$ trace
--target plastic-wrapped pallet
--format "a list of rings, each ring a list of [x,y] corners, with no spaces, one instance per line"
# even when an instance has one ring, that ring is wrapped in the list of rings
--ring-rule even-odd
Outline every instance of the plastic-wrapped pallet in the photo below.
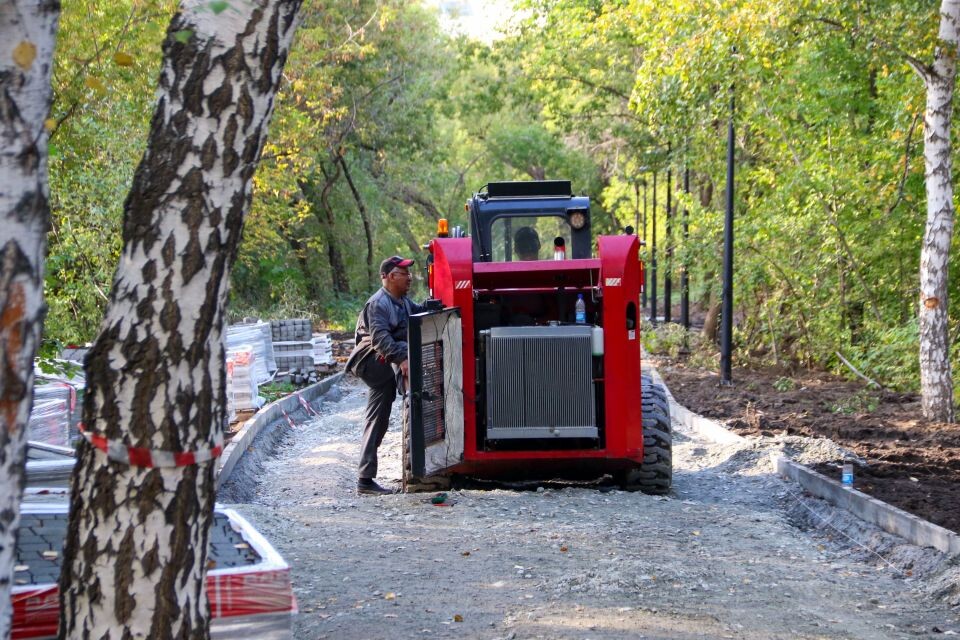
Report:
[[[276,371],[277,367],[274,350],[272,345],[273,341],[271,327],[270,323],[266,322],[257,322],[254,326],[258,327],[261,333],[264,344],[264,354],[267,371],[271,373]]]
[[[60,353],[60,358],[66,360],[82,364],[90,348],[89,346],[80,346],[72,345],[62,349]]]
[[[255,357],[253,362],[254,368],[254,378],[255,384],[262,384],[268,382],[271,378],[268,359],[268,352],[271,361],[274,357],[272,343],[269,338],[269,326],[265,323],[255,323],[257,324],[237,325],[228,326],[226,334],[226,349],[228,353],[235,350],[242,345],[252,347]],[[275,371],[276,365],[274,361],[273,366]],[[266,335],[263,327],[266,327]]]
[[[70,430],[70,413],[69,400],[62,398],[49,398],[35,399],[29,418],[27,435],[28,440],[46,444],[68,447],[71,445]]]
[[[28,440],[70,448],[79,437],[78,424],[80,420],[77,389],[71,384],[62,380],[45,380],[37,377],[33,392],[34,403],[28,426]]]
[[[257,384],[255,376],[256,364],[255,346],[247,344],[234,346],[228,350],[227,359],[228,385],[232,392],[233,410],[257,409],[258,393]]]
[[[312,340],[313,348],[313,357],[315,365],[329,365],[334,363],[332,348],[332,341],[329,334],[321,333],[314,336]]]
[[[233,375],[235,364],[234,358],[228,357],[226,361],[226,391],[227,413],[227,422],[232,423],[236,418],[236,410],[233,389]]]

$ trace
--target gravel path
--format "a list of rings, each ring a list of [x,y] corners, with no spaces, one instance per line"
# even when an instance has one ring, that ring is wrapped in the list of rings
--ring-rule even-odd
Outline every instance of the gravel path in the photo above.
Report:
[[[774,478],[768,453],[788,449],[810,461],[837,455],[830,442],[792,438],[722,446],[696,440],[691,433],[675,434],[675,490],[667,497],[556,485],[531,491],[473,489],[450,492],[453,506],[433,507],[427,494],[359,497],[353,492],[365,390],[356,383],[344,383],[342,399],[322,406],[321,416],[290,433],[264,465],[252,503],[236,505],[291,563],[300,611],[293,636],[299,640],[336,639],[502,638],[591,639],[618,638],[803,638],[925,638],[960,633],[960,610],[931,595],[928,577],[945,564],[939,554],[904,545],[819,502],[799,495],[796,487]],[[400,477],[399,405],[395,405],[394,422],[381,449],[381,480]],[[876,541],[884,558],[851,543],[847,536]]]

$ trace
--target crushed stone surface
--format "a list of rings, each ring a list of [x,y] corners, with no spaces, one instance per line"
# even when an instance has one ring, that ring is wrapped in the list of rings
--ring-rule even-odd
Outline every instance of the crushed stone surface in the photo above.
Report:
[[[806,464],[841,459],[845,452],[826,440],[790,436],[750,439],[744,444],[718,445],[679,430],[674,439],[674,488],[669,496],[651,496],[605,488],[548,484],[535,490],[469,489],[448,491],[448,506],[433,506],[430,494],[400,494],[383,497],[356,496],[354,487],[366,388],[355,382],[343,382],[341,399],[322,405],[321,416],[288,431],[271,456],[261,459],[244,503],[235,505],[290,563],[300,611],[293,625],[297,640],[390,638],[579,639],[635,638],[850,639],[949,637],[960,632],[960,610],[948,595],[956,592],[956,565],[937,552],[915,548],[811,497],[773,475],[772,453],[785,453]],[[381,451],[380,481],[401,477],[399,401]]]

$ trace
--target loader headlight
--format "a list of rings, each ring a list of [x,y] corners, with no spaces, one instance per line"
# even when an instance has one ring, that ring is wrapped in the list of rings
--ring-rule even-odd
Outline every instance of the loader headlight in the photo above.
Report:
[[[569,222],[572,228],[576,230],[583,228],[586,223],[586,216],[585,212],[581,211],[575,211],[570,213],[569,218]]]

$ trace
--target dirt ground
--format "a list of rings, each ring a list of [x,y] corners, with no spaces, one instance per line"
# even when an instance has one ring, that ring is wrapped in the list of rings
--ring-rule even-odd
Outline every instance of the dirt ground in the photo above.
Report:
[[[261,455],[245,476],[229,481],[218,498],[237,507],[270,540],[290,564],[300,609],[293,628],[297,640],[408,639],[439,638],[506,640],[586,640],[654,638],[821,639],[927,638],[960,633],[960,570],[935,550],[914,548],[810,497],[774,475],[770,453],[787,451],[807,463],[836,459],[839,449],[826,440],[794,436],[756,439],[739,445],[716,445],[679,430],[674,438],[674,488],[668,497],[621,492],[610,486],[542,484],[524,491],[508,488],[450,490],[445,506],[433,506],[430,494],[399,494],[385,497],[357,496],[354,490],[365,392],[358,383],[342,383],[342,398],[323,404],[320,417],[282,432],[278,445],[256,441],[251,450]],[[381,451],[380,481],[400,477],[399,403]]]
[[[677,401],[691,410],[724,423],[733,431],[745,436],[785,434],[827,438],[858,455],[854,476],[855,488],[956,532],[960,529],[960,426],[928,422],[922,419],[919,396],[871,389],[865,385],[843,380],[824,373],[791,373],[770,369],[733,368],[733,386],[720,386],[717,374],[687,366],[684,362],[654,356],[654,362]],[[839,479],[840,469],[837,461],[812,466],[824,474]]]

